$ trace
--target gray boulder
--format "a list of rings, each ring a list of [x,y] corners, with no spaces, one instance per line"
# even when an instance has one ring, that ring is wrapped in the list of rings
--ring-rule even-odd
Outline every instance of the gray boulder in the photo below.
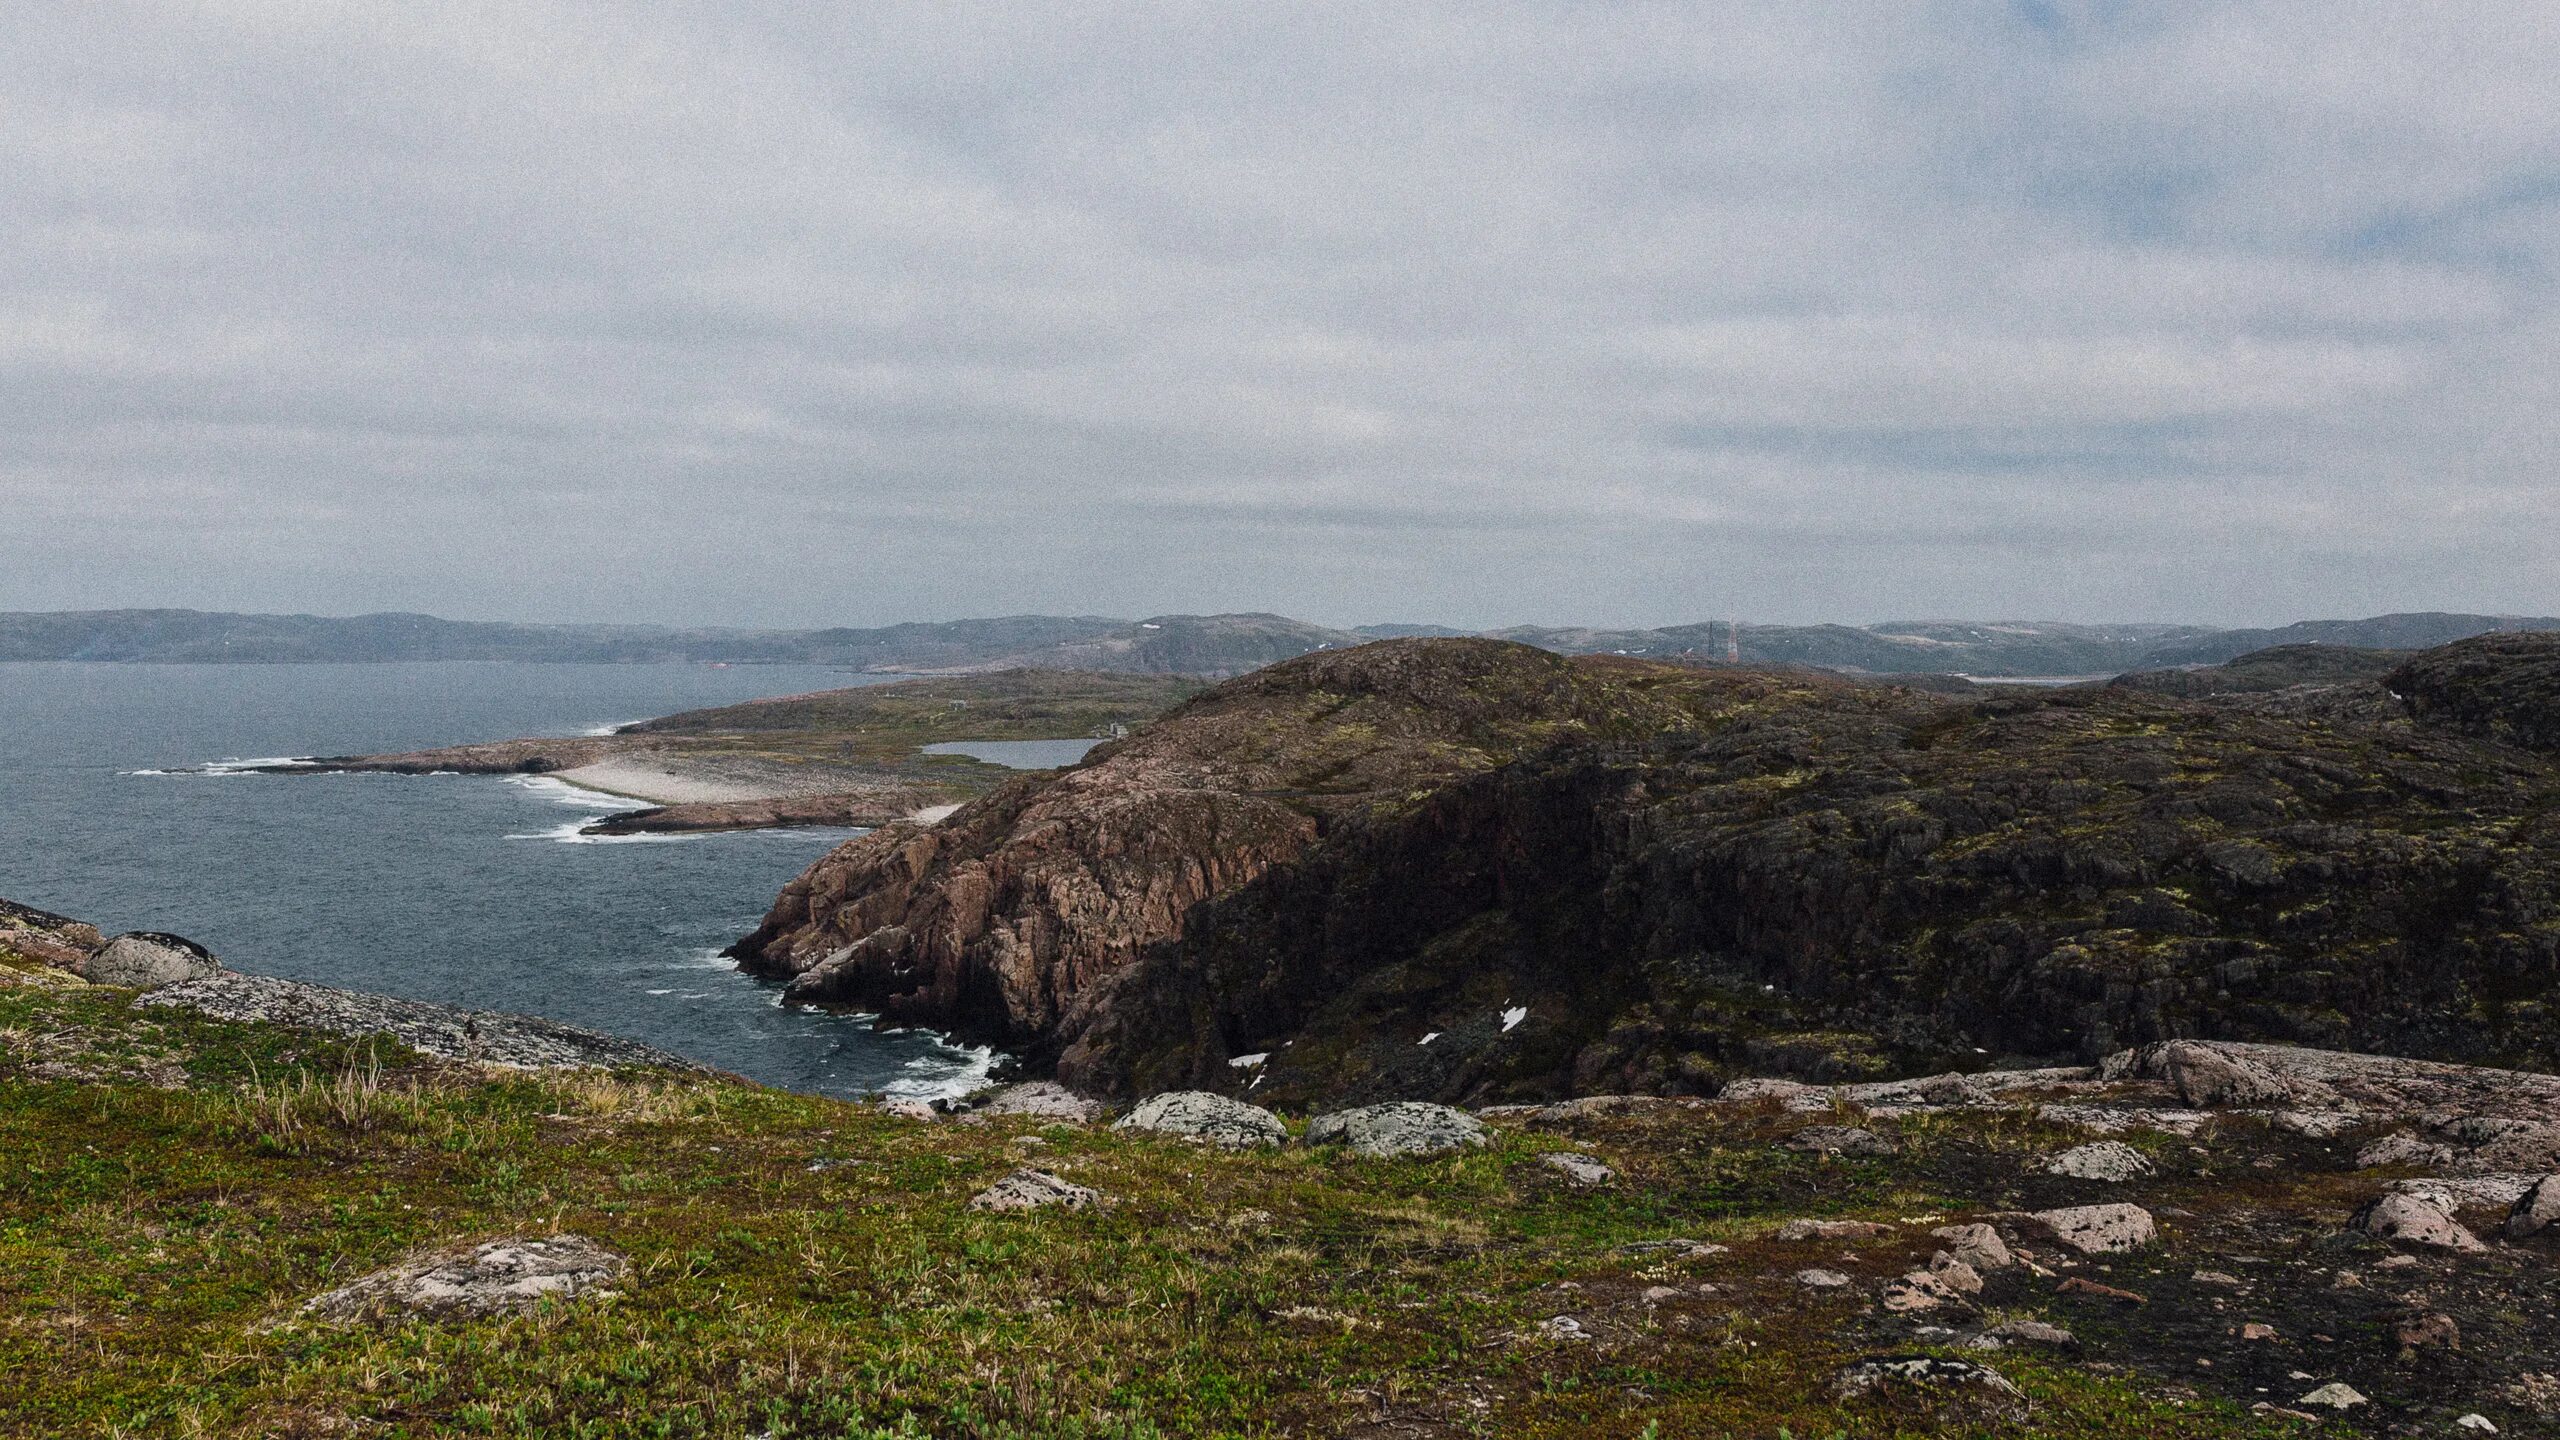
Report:
[[[1488,1136],[1483,1123],[1463,1110],[1430,1102],[1400,1101],[1365,1106],[1320,1116],[1311,1121],[1303,1138],[1310,1145],[1341,1144],[1362,1155],[1380,1158],[1426,1156],[1488,1144]]]
[[[627,1261],[593,1241],[574,1234],[559,1234],[540,1240],[513,1238],[487,1242],[463,1251],[439,1252],[376,1272],[307,1301],[300,1313],[319,1320],[348,1321],[404,1318],[465,1319],[531,1311],[544,1302],[607,1294],[628,1270]]]
[[[1114,1124],[1114,1130],[1172,1134],[1232,1148],[1282,1144],[1287,1130],[1277,1116],[1259,1107],[1209,1092],[1179,1091],[1156,1095],[1143,1102]]]
[[[1077,1210],[1094,1207],[1101,1202],[1100,1192],[1074,1184],[1046,1171],[1021,1167],[973,1197],[969,1203],[972,1210],[999,1212],[1021,1211],[1054,1206]]]
[[[79,974],[93,984],[145,989],[213,977],[223,971],[217,959],[201,945],[179,936],[154,932],[135,932],[116,936],[78,966]]]
[[[2385,1194],[2356,1213],[2349,1223],[2352,1229],[2397,1243],[2458,1251],[2473,1251],[2485,1248],[2475,1236],[2438,1205],[2416,1194],[2396,1192]]]
[[[2560,1221],[2560,1174],[2545,1175],[2513,1203],[2505,1222],[2506,1234],[2512,1238],[2525,1238],[2542,1232]]]
[[[2031,1218],[2048,1228],[2063,1245],[2084,1254],[2118,1253],[2141,1248],[2156,1239],[2157,1229],[2153,1215],[2139,1206],[2118,1203],[2064,1208],[2034,1212]]]
[[[1616,1176],[1611,1167],[1592,1157],[1572,1152],[1545,1152],[1539,1157],[1541,1162],[1560,1173],[1569,1184],[1584,1188],[1594,1188],[1609,1185]]]
[[[990,1116],[1021,1116],[1083,1124],[1099,1119],[1104,1108],[1101,1102],[1078,1095],[1054,1081],[1033,1081],[1006,1087],[980,1105],[974,1113]]]
[[[2120,1141],[2106,1140],[2075,1147],[2056,1156],[2046,1167],[2048,1173],[2072,1178],[2119,1183],[2134,1180],[2152,1174],[2155,1168],[2151,1161],[2140,1152]]]

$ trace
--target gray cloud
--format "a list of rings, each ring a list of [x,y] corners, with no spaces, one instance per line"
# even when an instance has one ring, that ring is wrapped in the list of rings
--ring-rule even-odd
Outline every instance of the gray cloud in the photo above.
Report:
[[[1944,615],[2264,621],[2402,607],[2556,610],[2560,24],[2532,6],[1993,4],[1052,6],[0,4],[0,503],[0,607],[155,604],[753,623],[859,623],[966,613],[1271,608],[1327,620],[1600,621]]]

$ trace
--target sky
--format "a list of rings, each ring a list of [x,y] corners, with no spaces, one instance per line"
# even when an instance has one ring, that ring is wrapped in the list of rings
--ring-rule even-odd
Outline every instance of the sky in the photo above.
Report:
[[[2419,608],[2560,614],[2560,7],[2495,3],[1427,3],[471,4],[0,2],[0,610],[136,606],[752,625],[868,624],[989,614],[1274,611],[1330,623],[1558,624],[2020,618],[2258,624]]]

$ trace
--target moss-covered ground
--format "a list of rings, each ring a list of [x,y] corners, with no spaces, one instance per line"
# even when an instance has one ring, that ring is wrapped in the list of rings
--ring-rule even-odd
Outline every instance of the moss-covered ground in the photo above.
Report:
[[[2054,1194],[2020,1167],[2063,1139],[2022,1116],[1907,1121],[1900,1158],[1863,1162],[1794,1154],[1771,1143],[1804,1116],[1698,1108],[1574,1136],[1508,1130],[1486,1151],[1430,1161],[1372,1161],[1298,1147],[1237,1155],[1055,1122],[921,1123],[711,1076],[489,1073],[432,1063],[391,1046],[135,1008],[124,991],[0,987],[0,1434],[31,1436],[1230,1436],[1777,1437],[2003,1434],[2176,1437],[2299,1433],[2161,1365],[2008,1351],[1991,1358],[2032,1402],[2028,1418],[1834,1400],[1829,1377],[1860,1356],[1946,1347],[1993,1317],[2040,1314],[2094,1335],[2128,1327],[2109,1307],[2012,1275],[1936,1336],[1874,1311],[1875,1284],[1909,1263],[1909,1241],[1782,1245],[1767,1238],[1779,1220],[1853,1214],[1908,1226]],[[634,1272],[618,1296],[484,1321],[339,1328],[295,1319],[300,1300],[425,1247],[559,1230],[587,1235],[629,1256]],[[973,1213],[970,1195],[1027,1162],[1110,1196],[1097,1212]],[[2200,1263],[2177,1234],[2213,1223],[2191,1197],[2162,1256],[2112,1267],[2113,1281],[2149,1288]],[[1615,1186],[1574,1190],[1537,1154],[1572,1143],[1619,1167]],[[1857,1276],[1843,1292],[1805,1291],[1791,1276],[1819,1263]],[[1570,1313],[1585,1338],[1549,1339],[1542,1326]],[[1691,1258],[1671,1238],[1732,1247]]]

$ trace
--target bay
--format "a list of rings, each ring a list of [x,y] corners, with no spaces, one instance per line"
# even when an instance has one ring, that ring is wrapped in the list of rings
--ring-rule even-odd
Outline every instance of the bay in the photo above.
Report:
[[[402,750],[527,735],[572,735],[694,707],[894,679],[811,666],[583,665],[566,664],[168,665],[0,662],[0,896],[77,917],[108,930],[166,930],[198,939],[234,968],[360,990],[542,1016],[642,1040],[771,1085],[817,1093],[931,1095],[971,1088],[992,1058],[921,1033],[877,1033],[860,1017],[779,1008],[776,987],[739,973],[716,952],[754,926],[783,883],[854,830],[781,830],[600,841],[574,833],[589,819],[628,804],[539,777],[254,774],[223,762]]]

